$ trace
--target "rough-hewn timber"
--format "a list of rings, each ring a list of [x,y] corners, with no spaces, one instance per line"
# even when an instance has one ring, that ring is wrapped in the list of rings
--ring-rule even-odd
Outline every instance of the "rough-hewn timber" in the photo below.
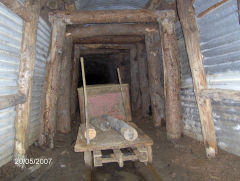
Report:
[[[3,109],[10,107],[15,106],[19,104],[22,104],[26,102],[26,96],[24,94],[18,93],[17,94],[4,96],[0,96],[0,110]]]
[[[166,121],[167,135],[169,139],[178,139],[182,136],[183,127],[181,111],[180,88],[180,66],[177,43],[176,37],[174,19],[175,21],[175,14],[171,14],[163,18],[158,19],[160,27],[161,32],[162,52],[163,57],[164,81],[165,106],[165,113]]]
[[[200,48],[198,36],[198,30],[195,17],[195,11],[191,0],[178,0],[178,12],[183,30],[189,61],[192,74],[194,89],[195,94],[199,112],[202,128],[203,137],[207,155],[209,157],[214,157],[218,150],[213,118],[212,113],[212,109],[210,99],[206,99],[199,96],[202,89],[208,89],[208,86],[206,78],[206,74],[204,70],[201,51]]]
[[[56,129],[57,102],[58,101],[59,77],[61,68],[61,64],[63,48],[65,39],[65,36],[66,24],[59,20],[54,20],[52,24],[53,25],[52,32],[51,48],[50,49],[49,62],[47,62],[46,68],[46,75],[44,95],[43,94],[42,112],[41,119],[42,119],[40,136],[39,141],[40,145],[45,145],[51,148],[55,147],[54,146],[53,139]]]

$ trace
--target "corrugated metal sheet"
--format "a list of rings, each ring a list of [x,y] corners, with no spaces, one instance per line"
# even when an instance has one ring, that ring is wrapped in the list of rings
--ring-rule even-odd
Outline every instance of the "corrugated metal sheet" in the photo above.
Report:
[[[208,84],[209,88],[218,88],[240,90],[240,28],[238,16],[237,0],[230,0],[204,16],[201,18],[197,18],[197,23],[199,31],[199,37],[204,66],[207,76]],[[240,102],[236,102],[227,100],[216,102],[212,100],[213,115],[218,142],[220,148],[240,156]],[[201,140],[202,138],[201,131],[201,125],[199,119],[197,107],[192,86],[192,80],[187,56],[183,55],[186,53],[180,53],[181,68],[182,74],[182,88],[181,93],[184,127],[185,134]],[[197,15],[211,6],[221,0],[214,0],[210,1],[206,0],[195,0],[194,6],[196,11],[196,15]],[[181,51],[184,51],[184,44],[180,37],[178,45]]]
[[[26,0],[16,0],[19,2],[23,5],[24,5],[25,1]]]
[[[133,0],[96,0],[76,0],[75,3],[77,9],[82,10],[105,10],[122,9],[139,9],[143,8],[148,1],[149,0],[137,0],[139,1]]]
[[[18,72],[20,60],[21,43],[22,35],[22,30],[23,20],[7,8],[0,2],[0,96],[9,95],[14,94],[18,92]],[[1,166],[11,160],[13,155],[14,140],[15,134],[14,123],[16,114],[15,107],[16,106],[1,110],[0,111],[0,166]]]
[[[36,57],[34,70],[33,81],[32,94],[31,109],[30,114],[29,135],[29,145],[33,144],[38,138],[40,133],[40,122],[41,104],[43,93],[44,87],[45,73],[45,69],[48,51],[50,39],[50,35],[51,31],[49,26],[48,26],[40,16],[39,20],[37,33],[36,52]]]

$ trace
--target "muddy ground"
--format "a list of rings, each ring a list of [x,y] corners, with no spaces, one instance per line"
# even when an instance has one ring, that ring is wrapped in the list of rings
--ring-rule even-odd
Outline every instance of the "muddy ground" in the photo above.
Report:
[[[151,119],[142,119],[134,118],[136,124],[141,128],[154,140],[153,153],[153,166],[156,172],[161,178],[155,176],[144,164],[137,162],[125,162],[123,168],[119,168],[117,164],[107,164],[100,168],[95,169],[92,173],[92,180],[97,181],[151,181],[155,180],[172,181],[240,181],[240,157],[234,155],[221,150],[215,159],[208,160],[205,155],[204,145],[201,143],[186,136],[182,137],[179,141],[171,142],[167,140],[165,128],[154,128]],[[70,135],[64,135],[58,134],[56,137],[56,146],[54,150],[43,150],[35,146],[31,146],[28,155],[29,158],[52,158],[53,160],[50,165],[43,165],[39,168],[28,166],[28,169],[23,170],[15,166],[12,162],[7,164],[0,169],[0,180],[5,181],[12,180],[17,181],[21,180],[28,181],[34,180],[39,181],[80,181],[89,180],[89,174],[90,174],[84,165],[82,153],[75,153],[73,150],[74,143],[76,138],[76,132],[77,128],[75,128]],[[31,172],[29,168],[35,168],[37,170],[29,174]]]

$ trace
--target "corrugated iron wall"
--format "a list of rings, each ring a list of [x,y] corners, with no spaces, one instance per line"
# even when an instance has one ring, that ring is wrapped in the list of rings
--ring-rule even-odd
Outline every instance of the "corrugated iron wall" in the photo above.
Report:
[[[21,44],[22,36],[22,32],[23,20],[7,8],[2,4],[0,2],[0,96],[16,94],[18,91],[18,74],[20,59]],[[14,124],[16,113],[15,106],[0,110],[0,166],[6,163],[12,159],[14,146],[15,131]]]
[[[237,0],[231,0],[226,2],[219,7],[207,14],[201,18],[196,18],[199,31],[199,37],[204,66],[207,76],[208,84],[209,88],[220,88],[225,89],[240,90],[240,28],[238,16]],[[240,156],[240,102],[228,100],[221,101],[212,101],[213,115],[219,147],[227,151]],[[192,86],[192,81],[190,69],[188,62],[188,58],[184,49],[184,41],[180,32],[178,36],[178,44],[181,51],[180,56],[182,76],[181,97],[183,116],[185,134],[200,140],[202,139],[201,128],[197,107]],[[195,0],[194,6],[196,11],[196,16],[220,0],[214,0],[210,1],[206,0]],[[177,29],[177,33],[181,31],[178,24]]]
[[[44,87],[45,73],[45,69],[48,53],[50,38],[51,29],[50,28],[44,21],[41,17],[39,17],[38,28],[37,32],[36,53],[36,57],[34,70],[33,81],[32,94],[31,109],[30,114],[29,135],[29,142],[28,140],[29,145],[33,144],[39,137],[40,131],[40,122],[41,104],[43,93]]]

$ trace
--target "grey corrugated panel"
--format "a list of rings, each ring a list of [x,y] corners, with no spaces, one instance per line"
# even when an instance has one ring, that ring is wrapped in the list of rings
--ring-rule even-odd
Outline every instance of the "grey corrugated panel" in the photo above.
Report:
[[[75,3],[77,9],[82,10],[103,10],[120,9],[138,9],[143,8],[148,1],[149,0],[137,0],[139,1],[133,0],[107,0],[109,1],[103,0],[76,0]]]
[[[0,2],[0,96],[9,95],[14,94],[18,92],[18,74],[20,59],[21,44],[22,36],[22,32],[23,20],[7,8],[2,4]],[[0,110],[0,167],[6,163],[11,160],[13,156],[13,152],[15,132],[14,123],[16,115],[15,105],[14,107],[10,107],[6,109]]]
[[[36,56],[35,63],[33,80],[32,95],[31,108],[30,115],[29,136],[28,142],[30,146],[32,144],[38,139],[40,130],[40,119],[41,105],[44,87],[45,75],[45,70],[46,62],[48,51],[50,39],[50,32],[51,30],[41,17],[39,18],[37,34],[36,51]]]
[[[26,0],[16,0],[19,2],[23,5],[24,5],[25,1]]]

